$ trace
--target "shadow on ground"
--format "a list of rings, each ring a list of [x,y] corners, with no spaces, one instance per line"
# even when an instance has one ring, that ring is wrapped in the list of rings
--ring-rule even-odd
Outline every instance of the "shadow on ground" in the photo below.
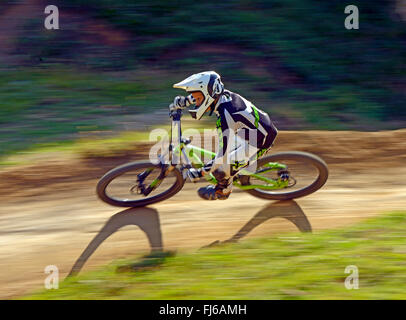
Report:
[[[129,225],[136,225],[145,233],[148,239],[151,251],[149,255],[144,256],[141,261],[128,266],[119,267],[117,271],[143,270],[155,267],[163,263],[167,257],[173,256],[174,252],[165,252],[163,247],[162,234],[158,210],[152,208],[144,207],[142,208],[133,208],[122,211],[112,216],[96,236],[92,240],[77,260],[69,273],[68,277],[78,274],[86,262],[101,244],[109,237],[123,227]],[[310,223],[300,206],[293,200],[287,201],[278,201],[265,206],[257,213],[235,234],[231,238],[224,241],[216,241],[202,248],[206,248],[226,243],[239,241],[258,226],[272,218],[284,218],[291,222],[302,232],[311,232],[312,230]]]
[[[301,208],[296,202],[292,200],[286,201],[279,201],[269,204],[264,207],[257,213],[235,234],[231,238],[224,241],[220,241],[218,240],[206,246],[202,247],[202,249],[225,243],[234,242],[238,241],[250,233],[254,229],[263,223],[273,218],[284,218],[293,223],[297,227],[299,231],[304,232],[312,232],[311,225],[307,217],[304,212]]]
[[[157,252],[162,252],[163,248],[162,235],[158,211],[156,209],[145,207],[140,208],[131,208],[120,212],[114,215],[110,218],[99,232],[92,240],[75,263],[67,277],[78,274],[86,262],[101,244],[109,237],[120,229],[128,225],[136,225],[145,233],[148,239],[151,250],[151,254]]]

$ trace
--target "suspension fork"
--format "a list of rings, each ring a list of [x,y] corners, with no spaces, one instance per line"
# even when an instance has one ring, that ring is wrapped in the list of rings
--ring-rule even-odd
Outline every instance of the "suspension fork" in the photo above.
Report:
[[[158,177],[153,180],[148,187],[145,188],[142,184],[143,180],[151,173],[153,169],[149,169],[142,173],[141,175],[145,174],[146,172],[146,176],[140,177],[144,179],[141,180],[139,175],[139,181],[138,179],[139,186],[141,191],[144,196],[148,196],[152,191],[159,187],[159,186],[162,182],[166,176],[168,176],[171,171],[173,171],[176,166],[177,165],[162,165],[161,167],[161,171]]]
[[[148,195],[160,185],[164,179],[166,177],[175,169],[177,160],[178,152],[180,157],[180,152],[183,148],[183,146],[180,142],[181,136],[181,125],[180,121],[182,114],[182,110],[178,110],[170,114],[171,118],[172,116],[171,133],[169,147],[169,158],[170,164],[165,164],[163,159],[161,159],[161,171],[158,177],[154,179],[148,187],[143,189],[142,192],[146,197]],[[173,133],[175,130],[179,144],[174,148],[173,143]],[[147,169],[151,171],[149,171],[144,178],[153,170]],[[142,180],[138,182],[142,184]]]

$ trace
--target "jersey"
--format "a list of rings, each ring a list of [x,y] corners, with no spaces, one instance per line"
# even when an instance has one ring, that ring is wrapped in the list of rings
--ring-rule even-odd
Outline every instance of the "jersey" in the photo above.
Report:
[[[212,164],[218,164],[223,163],[224,158],[230,151],[230,139],[237,135],[251,145],[258,149],[258,158],[271,147],[277,135],[278,131],[267,113],[259,109],[255,105],[238,94],[225,90],[214,109],[218,119],[216,123],[219,139],[217,156],[202,168],[205,173],[211,172],[219,166]]]

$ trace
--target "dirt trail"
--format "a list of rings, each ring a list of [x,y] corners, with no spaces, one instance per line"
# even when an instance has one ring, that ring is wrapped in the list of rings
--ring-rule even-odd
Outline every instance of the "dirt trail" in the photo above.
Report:
[[[94,190],[98,178],[109,168],[134,158],[131,154],[118,158],[81,160],[74,159],[55,161],[45,160],[37,161],[35,165],[11,168],[0,171],[0,298],[10,298],[43,286],[45,277],[44,268],[48,265],[57,265],[62,279],[68,274],[74,265],[77,270],[86,270],[118,258],[132,256],[148,252],[150,248],[183,251],[192,251],[216,241],[271,234],[278,232],[312,228],[314,233],[323,229],[349,225],[368,217],[388,211],[406,209],[406,130],[368,133],[362,132],[281,132],[276,143],[275,151],[288,150],[303,150],[318,154],[326,160],[330,168],[330,178],[323,189],[314,194],[294,202],[276,202],[260,200],[237,190],[228,201],[205,202],[196,196],[196,190],[200,185],[187,184],[181,192],[171,199],[148,208],[124,210],[106,205],[96,198]]]

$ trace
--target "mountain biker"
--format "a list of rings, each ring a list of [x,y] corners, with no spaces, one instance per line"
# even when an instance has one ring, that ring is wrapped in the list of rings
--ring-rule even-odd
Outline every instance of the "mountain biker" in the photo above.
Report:
[[[217,119],[216,125],[219,136],[219,147],[216,157],[200,169],[190,168],[187,173],[192,182],[196,182],[203,176],[211,172],[218,182],[216,186],[211,185],[198,189],[199,196],[206,200],[227,199],[232,191],[232,179],[241,169],[260,157],[271,148],[278,132],[268,114],[259,109],[243,97],[224,88],[220,75],[213,71],[207,71],[192,75],[180,82],[173,85],[173,87],[183,89],[189,93],[186,97],[177,95],[169,107],[171,111],[195,105],[194,109],[188,109],[194,119],[200,120],[205,112],[216,113]],[[238,145],[235,141],[243,142]]]

